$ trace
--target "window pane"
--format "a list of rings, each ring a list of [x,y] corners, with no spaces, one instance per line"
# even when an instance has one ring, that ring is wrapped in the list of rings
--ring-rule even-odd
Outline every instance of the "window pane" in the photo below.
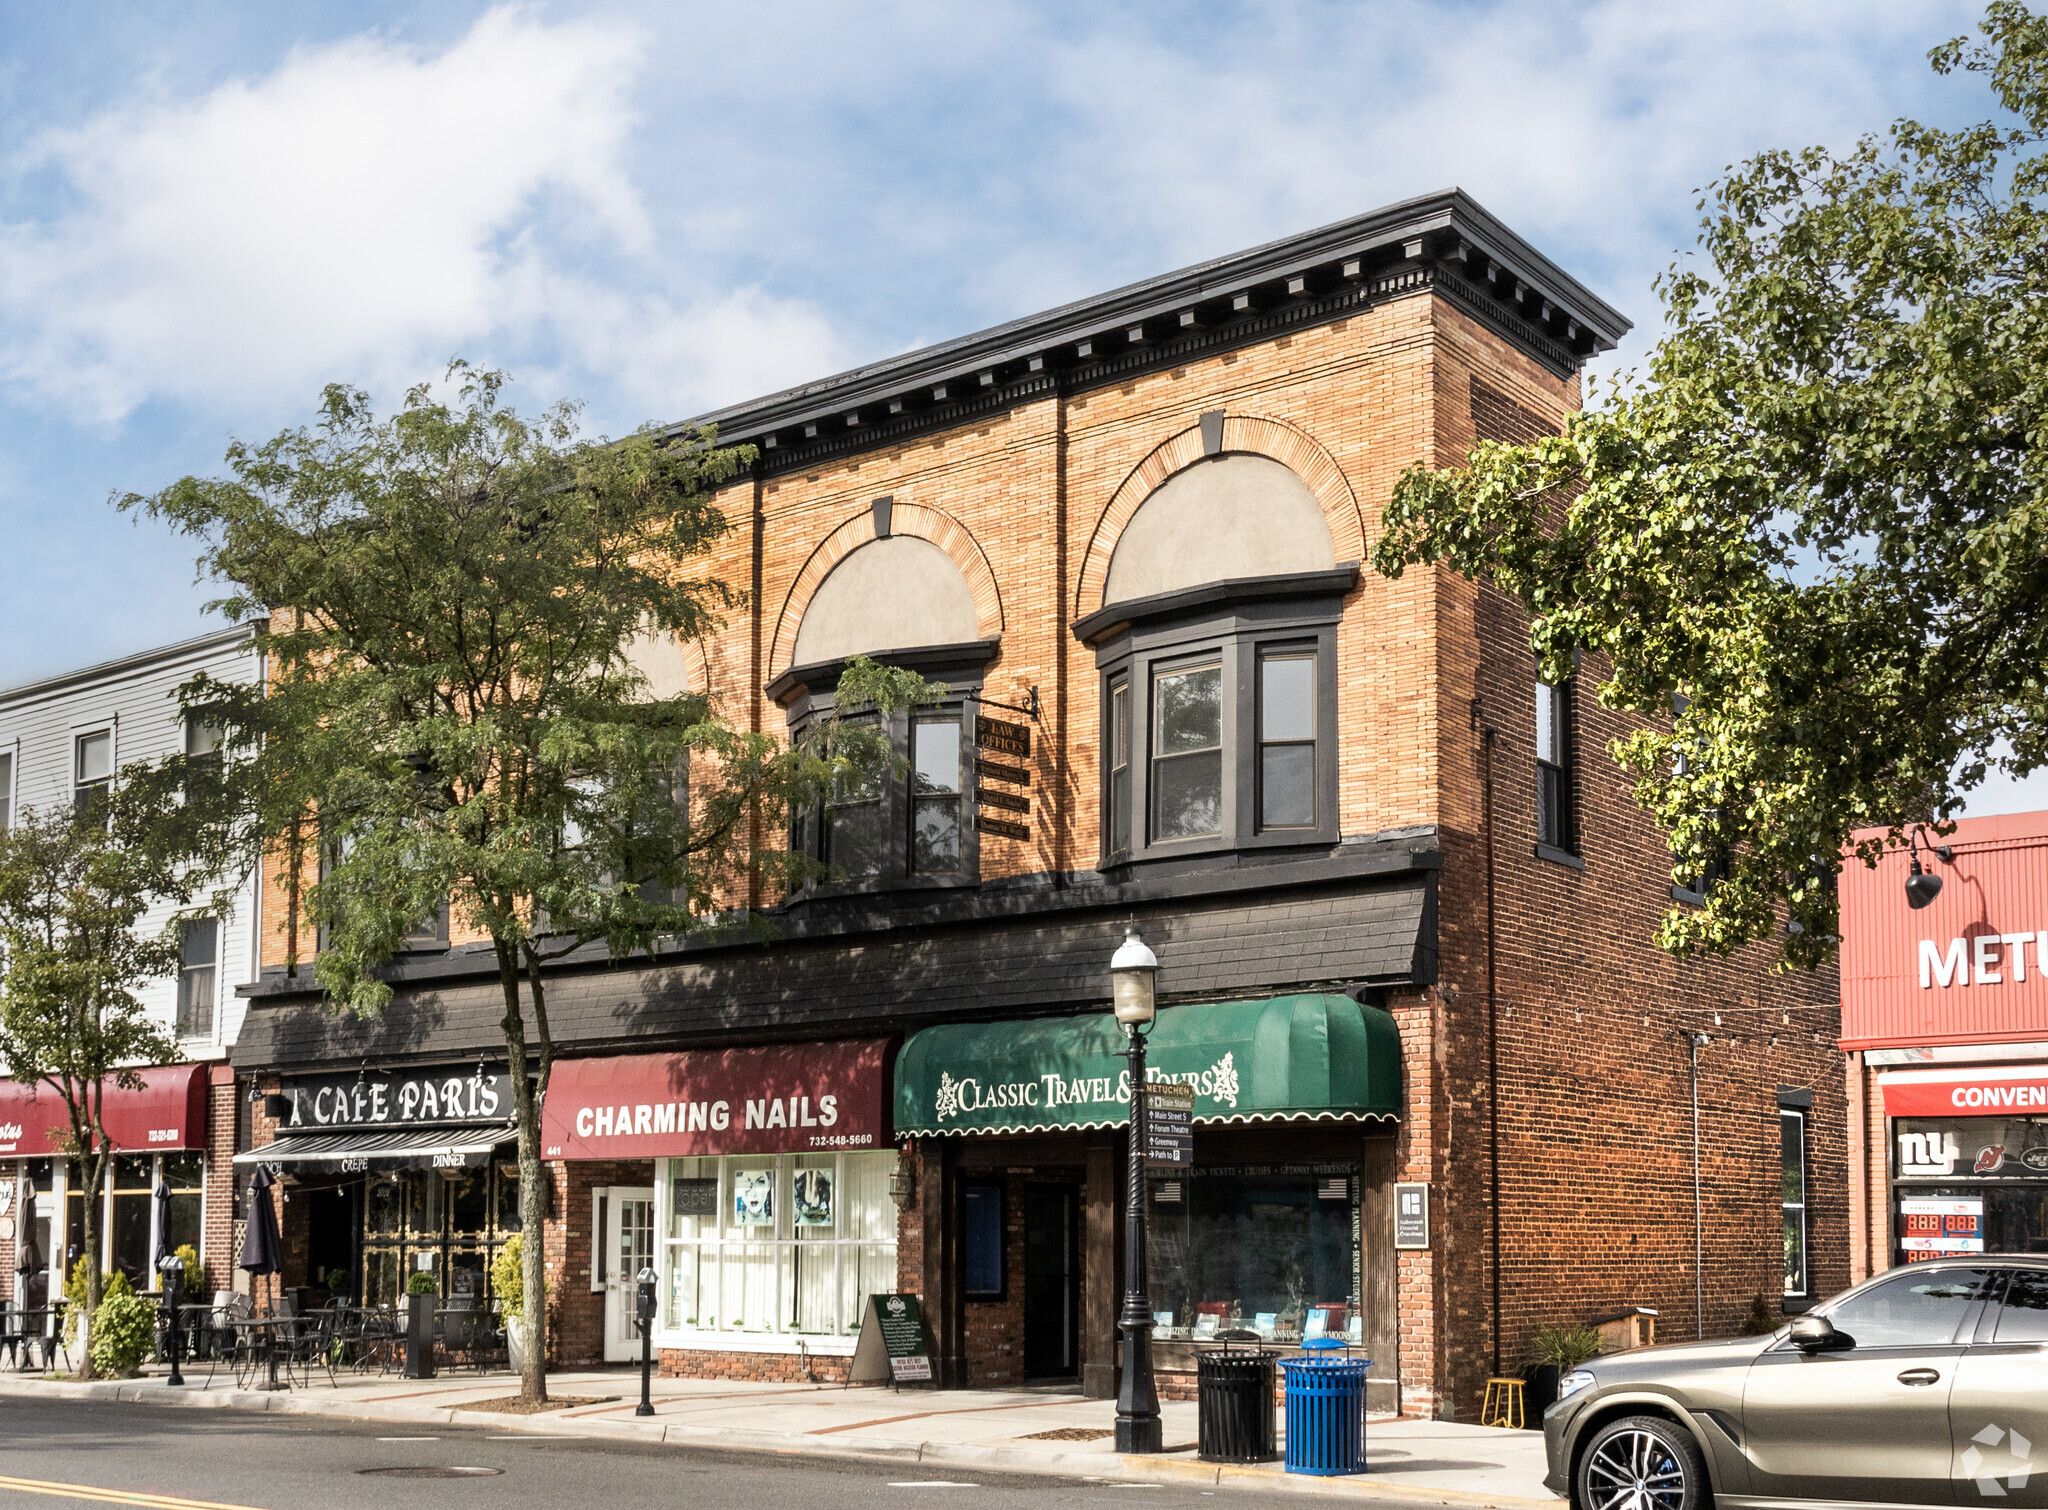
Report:
[[[1117,767],[1126,766],[1130,760],[1131,725],[1129,683],[1120,681],[1112,689],[1112,764]]]
[[[1539,765],[1537,773],[1537,837],[1539,842],[1561,848],[1569,847],[1564,796],[1564,771],[1551,765]]]
[[[2048,1271],[2017,1269],[2011,1272],[2008,1286],[1996,1326],[1995,1339],[1999,1343],[2048,1341]]]
[[[844,869],[848,878],[856,879],[880,874],[886,850],[882,804],[877,801],[828,809],[827,862]]]
[[[912,840],[912,870],[921,874],[943,874],[957,871],[960,863],[960,798],[954,797],[916,798],[914,805]]]
[[[914,722],[912,756],[913,790],[922,793],[960,791],[960,722],[956,719],[920,719]]]
[[[1003,1256],[1002,1187],[995,1185],[968,1185],[964,1190],[963,1250],[964,1266],[964,1293],[970,1297],[1001,1295],[1003,1288]]]
[[[1314,825],[1314,744],[1290,744],[1265,747],[1261,752],[1261,826],[1266,828],[1287,827],[1308,827]]]
[[[111,776],[111,735],[106,732],[81,737],[77,743],[77,780],[83,782],[106,779]]]
[[[1215,835],[1221,830],[1222,761],[1220,750],[1203,754],[1183,755],[1153,763],[1154,838],[1163,841]]]
[[[190,1245],[197,1252],[201,1241],[202,1197],[196,1193],[173,1195],[167,1205],[165,1243],[166,1250],[174,1252],[180,1246]],[[185,1282],[189,1285],[203,1282],[203,1277],[187,1275]]]
[[[12,754],[0,754],[0,833],[6,833],[11,825],[12,769]]]
[[[1902,1275],[1846,1301],[1827,1313],[1835,1327],[1851,1336],[1858,1347],[1948,1345],[1971,1305],[1986,1294],[1995,1270],[1974,1268],[1947,1271],[1937,1276]]]
[[[1155,723],[1154,756],[1161,756],[1221,748],[1221,667],[1213,665],[1157,675],[1155,679]]]
[[[1112,819],[1111,826],[1111,850],[1121,854],[1131,848],[1131,797],[1130,774],[1128,766],[1113,772],[1111,784]]]
[[[1806,1294],[1804,1208],[1786,1208],[1783,1213],[1783,1227],[1784,1293],[1792,1297]]]
[[[188,968],[196,966],[210,966],[217,962],[218,923],[216,919],[205,918],[191,921],[185,925],[182,941],[182,963]]]
[[[1315,661],[1311,655],[1265,657],[1262,662],[1260,739],[1266,741],[1312,740],[1315,736]]]
[[[1558,689],[1546,683],[1538,681],[1535,690],[1536,748],[1539,760],[1561,765],[1561,726]]]
[[[1804,1205],[1803,1118],[1795,1115],[1782,1115],[1781,1120],[1781,1133],[1783,1202],[1788,1205]]]
[[[183,975],[178,1014],[178,1031],[188,1036],[204,1037],[212,1034],[216,971],[211,965],[186,970]]]
[[[185,752],[189,757],[218,753],[223,741],[222,731],[218,723],[202,715],[195,715],[187,718],[185,726]]]

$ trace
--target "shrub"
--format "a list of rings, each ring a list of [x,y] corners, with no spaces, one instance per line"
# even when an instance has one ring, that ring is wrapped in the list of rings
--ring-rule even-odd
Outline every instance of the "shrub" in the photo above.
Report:
[[[507,1319],[522,1319],[524,1303],[523,1256],[523,1232],[509,1238],[492,1261],[490,1274],[493,1294],[497,1297],[501,1312]],[[552,1293],[552,1284],[544,1280],[544,1293]]]
[[[187,1293],[191,1293],[206,1283],[206,1277],[202,1271],[198,1253],[192,1244],[180,1244],[174,1252],[184,1265],[182,1283]]]
[[[93,1316],[90,1343],[93,1365],[102,1374],[117,1376],[133,1373],[153,1350],[155,1342],[156,1304],[152,1298],[135,1294],[123,1275],[117,1271],[104,1286],[102,1304]]]
[[[1766,1335],[1776,1331],[1783,1322],[1781,1317],[1763,1293],[1757,1292],[1753,1296],[1743,1329],[1744,1335]]]
[[[81,1255],[73,1267],[63,1289],[64,1298],[69,1302],[66,1313],[64,1334],[67,1347],[77,1345],[79,1317],[84,1313],[89,1287],[88,1260]]]
[[[1600,1352],[1604,1342],[1597,1330],[1583,1324],[1552,1324],[1538,1328],[1531,1338],[1525,1356],[1525,1366],[1532,1368],[1545,1365],[1555,1366],[1561,1374],[1571,1371]]]
[[[440,1287],[437,1275],[427,1271],[415,1271],[407,1279],[405,1291],[408,1295],[438,1295]]]

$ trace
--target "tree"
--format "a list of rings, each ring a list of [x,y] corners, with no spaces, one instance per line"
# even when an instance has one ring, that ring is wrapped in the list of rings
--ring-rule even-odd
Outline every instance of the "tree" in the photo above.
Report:
[[[204,541],[200,567],[234,589],[217,606],[235,621],[258,621],[269,685],[246,689],[197,677],[180,695],[223,728],[229,753],[221,797],[187,820],[187,851],[216,861],[270,846],[290,878],[294,927],[301,907],[325,935],[313,972],[336,1009],[374,1017],[393,996],[382,966],[438,909],[491,941],[504,1002],[503,1028],[517,1129],[524,1259],[521,1308],[531,1327],[522,1396],[545,1399],[544,1179],[538,1115],[555,1056],[545,970],[549,961],[600,938],[621,958],[744,912],[753,888],[792,880],[808,862],[756,841],[837,780],[859,780],[889,757],[883,735],[848,722],[801,750],[727,726],[703,689],[660,698],[633,662],[650,636],[702,636],[739,594],[701,571],[705,553],[730,528],[710,496],[752,453],[717,447],[713,433],[584,441],[566,404],[529,423],[499,401],[504,376],[455,365],[456,404],[416,387],[397,414],[380,421],[361,392],[330,386],[317,425],[228,451],[228,479],[185,479],[155,496],[122,498]],[[931,695],[916,676],[858,664],[841,696],[893,709]]]
[[[58,1153],[73,1160],[88,1198],[82,1200],[86,1316],[98,1315],[102,1298],[101,1201],[114,1152],[102,1120],[108,1086],[139,1088],[142,1083],[133,1066],[166,1063],[178,1057],[177,1041],[146,1014],[134,988],[178,971],[178,925],[153,936],[140,931],[144,915],[159,900],[191,901],[190,883],[159,855],[109,830],[109,814],[98,808],[24,813],[13,829],[0,831],[0,1061],[14,1080],[50,1087],[67,1108],[68,1138]],[[82,1370],[90,1378],[95,1360],[88,1348]]]
[[[1535,445],[1477,445],[1463,470],[1410,469],[1395,488],[1374,564],[1391,577],[1411,563],[1445,563],[1521,599],[1546,678],[1566,677],[1578,649],[1606,657],[1599,701],[1649,721],[1612,751],[1636,779],[1635,797],[1668,834],[1679,878],[1729,864],[1703,910],[1673,910],[1658,936],[1667,949],[1725,952],[1774,935],[1785,910],[1784,964],[1811,967],[1833,956],[1838,931],[1834,879],[1855,828],[1888,828],[1852,851],[1867,865],[1918,821],[1941,824],[1994,766],[2022,775],[2048,762],[2048,614],[2048,210],[2037,202],[2048,185],[2048,23],[2012,0],[1996,0],[1971,39],[1934,49],[1933,67],[1985,75],[2006,119],[1950,132],[1903,120],[1845,153],[1770,151],[1730,170],[1705,193],[1698,256],[1678,260],[1657,284],[1668,324],[1643,373]]]

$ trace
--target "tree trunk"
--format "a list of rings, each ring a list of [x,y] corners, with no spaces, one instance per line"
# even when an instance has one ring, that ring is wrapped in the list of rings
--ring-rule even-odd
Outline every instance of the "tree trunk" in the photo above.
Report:
[[[520,1205],[522,1232],[522,1309],[527,1335],[521,1370],[520,1399],[530,1402],[546,1401],[546,1343],[545,1230],[548,1194],[539,1149],[539,1099],[528,1079],[525,1021],[520,996],[519,963],[514,944],[493,940],[505,1002],[503,1028],[508,1054],[508,1074],[514,1103],[520,1185]]]
[[[90,1331],[103,1297],[104,1281],[100,1261],[100,1229],[108,1156],[102,1152],[90,1156],[82,1155],[77,1163],[85,1185],[82,1201],[82,1238],[87,1269],[87,1291],[79,1325],[80,1351],[79,1377],[89,1379],[97,1377],[92,1357]],[[63,1214],[58,1212],[52,1224],[54,1247]],[[65,1276],[68,1283],[68,1265]]]

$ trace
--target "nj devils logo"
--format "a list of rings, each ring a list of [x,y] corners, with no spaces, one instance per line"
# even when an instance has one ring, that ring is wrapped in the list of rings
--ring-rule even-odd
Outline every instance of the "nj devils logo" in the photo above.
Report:
[[[1981,1148],[1976,1157],[1972,1173],[1977,1174],[1988,1174],[1997,1172],[2003,1165],[2005,1158],[2005,1149],[2003,1145],[1989,1145]]]

